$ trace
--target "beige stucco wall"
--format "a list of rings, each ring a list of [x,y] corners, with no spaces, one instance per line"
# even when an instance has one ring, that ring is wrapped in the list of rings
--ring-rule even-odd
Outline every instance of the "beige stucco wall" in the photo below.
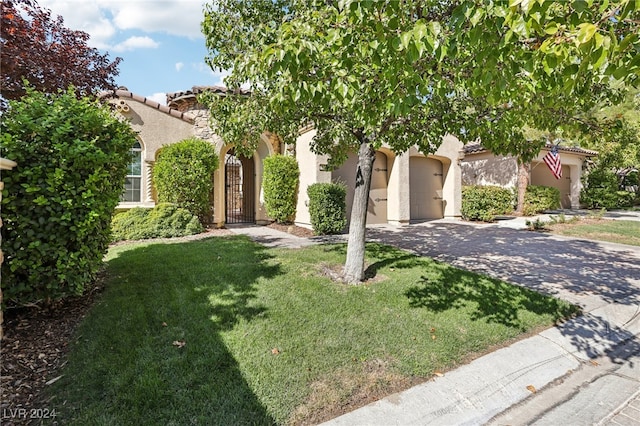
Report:
[[[410,157],[426,157],[416,149],[412,147],[408,152],[396,155],[387,147],[383,146],[379,151],[386,156],[387,181],[386,202],[386,214],[381,216],[387,217],[385,222],[396,225],[406,224],[411,220],[410,203],[411,196],[410,177]],[[427,156],[442,163],[443,167],[442,193],[443,211],[443,217],[456,218],[460,217],[462,173],[460,167],[460,161],[463,144],[456,138],[448,135],[434,154]],[[296,223],[303,226],[310,226],[310,219],[308,211],[308,198],[306,194],[306,188],[311,184],[317,182],[331,182],[332,173],[321,171],[321,165],[326,163],[327,157],[314,154],[310,149],[312,138],[316,135],[313,129],[304,133],[298,138],[296,146],[296,157],[299,163],[301,171],[300,190],[297,208]],[[334,178],[338,176],[350,176],[355,173],[353,155],[348,161],[347,166],[351,166],[352,170],[342,170],[345,166],[333,173]],[[347,206],[350,199],[348,194]]]
[[[569,184],[570,192],[567,196],[563,196],[562,207],[576,209],[580,208],[580,193],[583,186],[581,181],[583,166],[586,157],[581,155],[569,153],[561,151],[560,156],[563,169],[563,175],[562,180],[570,180]],[[544,150],[532,162],[531,173],[533,176],[533,171],[542,168],[551,176],[551,172],[543,161],[543,157],[548,151]],[[561,192],[564,185],[554,179],[542,181],[547,184],[555,183],[559,184],[554,186],[558,186]],[[565,168],[569,168],[569,176],[566,175]],[[530,181],[534,184],[541,184],[531,179],[530,175]]]
[[[507,156],[497,156],[487,151],[476,154],[467,154],[461,162],[462,180],[462,185],[495,185],[510,188],[516,187],[517,183],[517,163],[515,157]]]
[[[331,172],[321,170],[321,165],[327,164],[327,156],[314,154],[311,150],[311,142],[315,134],[315,130],[310,130],[300,135],[296,141],[295,152],[295,157],[298,162],[300,171],[300,177],[296,212],[295,223],[300,226],[311,227],[311,221],[308,207],[309,199],[307,192],[307,188],[314,183],[327,183],[331,182]]]
[[[121,202],[118,207],[120,210],[137,206],[144,206],[151,207],[155,205],[152,195],[153,194],[151,173],[153,164],[156,158],[157,151],[165,145],[172,144],[193,136],[193,125],[189,122],[167,114],[131,98],[119,98],[111,102],[127,106],[129,111],[124,111],[120,108],[120,114],[126,119],[137,134],[143,149],[142,154],[142,161],[143,169],[141,186],[143,190],[141,203],[131,203]]]
[[[462,185],[495,185],[514,189],[517,185],[517,162],[514,156],[497,156],[488,151],[467,154],[461,162],[462,178]],[[569,194],[563,195],[563,208],[580,208],[580,192],[582,188],[581,178],[583,166],[586,156],[561,150],[560,156],[564,171],[569,169],[569,174],[563,173],[563,182],[555,180],[542,159],[549,150],[543,149],[532,162],[529,177],[530,184],[558,187],[561,191],[566,184],[564,180],[569,179]],[[550,174],[545,178],[544,173]]]
[[[440,160],[443,164],[443,191],[444,213],[444,218],[460,218],[461,214],[461,196],[462,172],[460,167],[463,156],[463,143],[455,137],[451,135],[447,135],[438,149],[434,154],[435,158]]]
[[[209,124],[210,114],[208,110],[195,103],[186,108],[182,117],[166,113],[166,107],[161,109],[152,103],[136,96],[132,97],[123,96],[110,101],[118,106],[118,110],[138,134],[138,138],[142,145],[143,150],[142,203],[120,203],[118,208],[125,209],[137,206],[144,206],[151,207],[155,205],[152,195],[152,168],[159,150],[164,146],[175,143],[190,137],[195,137],[209,142],[214,145],[220,164],[214,175],[214,225],[223,226],[225,221],[225,158],[227,153],[233,146],[228,145],[216,134],[212,130]],[[276,150],[269,137],[263,133],[253,157],[255,169],[254,195],[255,217],[257,223],[267,223],[271,220],[266,213],[262,188],[263,166],[263,159],[274,154]]]
[[[121,203],[119,208],[130,208],[134,206],[154,206],[151,171],[158,151],[164,146],[194,136],[212,143],[216,148],[220,161],[220,166],[214,175],[214,224],[223,227],[225,219],[225,157],[231,146],[226,144],[209,127],[209,111],[194,103],[185,106],[181,115],[149,102],[144,98],[122,96],[111,101],[128,107],[126,111],[120,110],[136,132],[142,145],[144,171],[142,180],[143,198],[142,203]],[[266,223],[271,220],[266,213],[262,188],[263,159],[283,149],[296,157],[300,167],[300,182],[295,223],[310,227],[307,190],[308,186],[317,182],[331,182],[332,173],[323,170],[321,166],[327,163],[327,156],[314,154],[311,150],[311,143],[316,131],[312,129],[301,134],[294,147],[279,147],[264,133],[254,154],[255,178],[255,218],[257,223]],[[411,219],[410,157],[426,157],[414,148],[408,152],[397,155],[385,146],[378,151],[386,156],[386,195],[384,187],[378,191],[381,202],[377,204],[376,209],[385,208],[385,212],[377,212],[377,219],[394,224],[408,223]],[[462,173],[460,161],[463,144],[452,136],[447,136],[437,151],[427,157],[438,161],[442,166],[442,189],[437,192],[442,194],[443,217],[460,217]]]

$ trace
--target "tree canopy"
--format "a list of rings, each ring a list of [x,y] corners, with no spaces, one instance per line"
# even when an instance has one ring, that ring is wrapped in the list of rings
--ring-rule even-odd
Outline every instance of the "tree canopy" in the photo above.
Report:
[[[87,33],[66,28],[62,17],[53,18],[50,11],[42,8],[33,0],[3,0],[0,27],[1,45],[0,56],[1,60],[0,93],[5,100],[18,99],[25,94],[25,86],[22,80],[27,80],[34,89],[47,93],[55,93],[59,90],[65,90],[71,85],[75,87],[78,94],[90,94],[99,90],[106,90],[115,88],[114,77],[118,75],[118,68],[121,58],[110,61],[107,54],[100,54],[98,50],[87,45],[89,38]]]
[[[214,128],[224,139],[251,153],[261,132],[269,129],[293,144],[301,125],[312,123],[317,132],[312,147],[318,153],[329,154],[334,164],[339,164],[349,152],[357,151],[364,184],[356,186],[349,244],[363,253],[369,174],[374,150],[385,144],[398,153],[416,145],[425,155],[435,151],[447,132],[467,140],[479,139],[497,154],[513,154],[529,162],[539,152],[543,142],[533,143],[522,134],[527,124],[543,131],[574,124],[574,116],[605,100],[618,101],[620,94],[611,81],[638,85],[640,78],[639,3],[629,0],[610,1],[580,0],[561,2],[538,0],[518,0],[488,2],[431,0],[379,1],[218,0],[206,6],[203,28],[210,54],[207,61],[212,67],[233,70],[225,83],[232,88],[250,85],[251,96],[210,97]],[[348,282],[363,278],[363,254],[350,261],[350,247],[344,270]]]

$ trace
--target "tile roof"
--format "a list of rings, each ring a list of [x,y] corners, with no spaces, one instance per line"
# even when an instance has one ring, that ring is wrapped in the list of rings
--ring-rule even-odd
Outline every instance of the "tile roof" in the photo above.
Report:
[[[201,93],[208,92],[212,92],[218,94],[225,94],[231,91],[227,87],[214,85],[215,86],[194,86],[189,90],[167,93],[167,103],[170,104],[170,103],[186,99],[193,98],[197,95]],[[237,89],[232,91],[232,92],[236,94],[247,95],[251,93],[249,90],[241,89]]]
[[[594,156],[599,155],[597,151],[590,150],[579,147],[569,147],[559,146],[558,148],[559,152],[573,153],[588,156]],[[490,150],[486,148],[481,144],[477,142],[472,142],[464,145],[464,154],[473,154],[485,152],[489,152]],[[554,144],[548,144],[542,149],[550,150],[553,148]]]
[[[125,88],[120,88],[120,89],[104,92],[99,95],[99,99],[112,98],[129,98],[172,116],[187,122],[193,124],[194,118],[189,114],[159,103],[143,96],[137,95],[129,91]]]

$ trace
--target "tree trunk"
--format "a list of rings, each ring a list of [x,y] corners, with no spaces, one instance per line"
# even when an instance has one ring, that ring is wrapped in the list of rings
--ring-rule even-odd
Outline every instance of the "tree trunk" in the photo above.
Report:
[[[346,282],[354,284],[361,282],[364,278],[364,270],[366,221],[370,188],[371,184],[372,168],[375,158],[375,151],[366,140],[361,143],[358,153],[358,161],[355,185],[355,190],[351,214],[346,260],[344,267],[344,278]]]
[[[518,168],[517,191],[517,204],[516,213],[522,215],[524,212],[524,202],[526,190],[529,183],[530,164],[526,164],[518,160]]]

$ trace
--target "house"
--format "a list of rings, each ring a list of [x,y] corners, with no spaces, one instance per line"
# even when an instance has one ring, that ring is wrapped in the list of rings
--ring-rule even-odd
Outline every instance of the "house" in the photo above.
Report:
[[[132,148],[133,157],[119,209],[126,209],[139,206],[153,207],[157,199],[152,182],[152,167],[162,146],[195,136],[214,144],[221,163],[214,176],[213,216],[215,225],[242,223],[266,224],[271,221],[266,213],[262,194],[263,159],[274,154],[295,155],[301,170],[296,220],[297,225],[311,227],[306,188],[313,183],[341,181],[347,184],[347,207],[349,212],[353,201],[357,155],[352,154],[338,170],[326,171],[327,157],[313,153],[309,147],[316,131],[311,127],[302,129],[296,144],[292,147],[282,143],[277,137],[267,132],[262,134],[256,150],[251,158],[236,154],[233,148],[210,130],[208,109],[197,102],[197,95],[205,90],[223,94],[226,88],[214,86],[197,86],[189,90],[167,94],[166,106],[133,93],[124,88],[102,94],[128,120],[138,136]],[[396,154],[385,146],[376,152],[369,203],[368,223],[404,224],[413,221],[443,218],[456,218],[460,216],[462,174],[460,165],[463,144],[452,136],[447,136],[435,154],[424,155],[414,148],[403,154]]]
[[[542,159],[554,146],[546,145],[531,163],[529,174],[529,184],[554,187],[560,189],[561,207],[567,209],[576,209],[580,207],[580,194],[582,187],[581,178],[589,159],[597,155],[597,152],[577,147],[558,147],[562,169],[562,175],[561,179],[556,179]],[[517,185],[517,159],[513,156],[503,156],[495,155],[479,143],[474,142],[464,146],[464,157],[461,163],[463,185],[495,185],[514,189]]]

